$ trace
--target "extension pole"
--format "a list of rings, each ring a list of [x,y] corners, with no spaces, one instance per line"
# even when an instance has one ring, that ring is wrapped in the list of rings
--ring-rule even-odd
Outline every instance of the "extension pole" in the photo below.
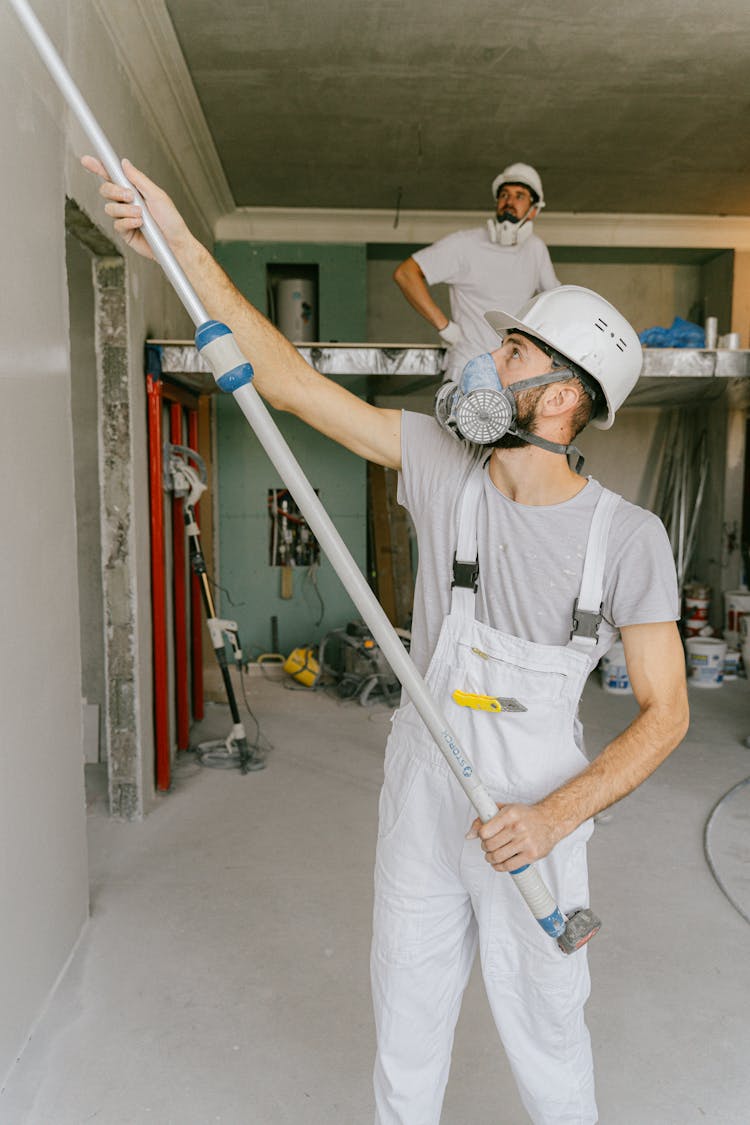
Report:
[[[26,0],[9,0],[51,75],[94,148],[112,181],[134,192],[134,201],[143,208],[143,232],[156,258],[196,326],[196,345],[212,368],[220,389],[231,392],[327,555],[331,563],[466,794],[484,824],[497,815],[497,805],[483,785],[397,635],[251,382],[253,372],[227,327],[209,319],[205,309],[139,195],[122,171],[121,163]],[[579,911],[566,920],[534,866],[528,865],[510,873],[537,921],[567,954],[573,952],[597,932],[600,922],[587,911]]]

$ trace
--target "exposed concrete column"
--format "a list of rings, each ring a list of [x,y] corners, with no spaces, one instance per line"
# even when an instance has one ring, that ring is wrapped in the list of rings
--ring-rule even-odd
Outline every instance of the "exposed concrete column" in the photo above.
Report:
[[[106,680],[106,738],[111,814],[126,819],[136,819],[143,815],[140,757],[141,749],[137,736],[137,724],[134,568],[132,535],[133,483],[131,412],[127,354],[125,267],[122,258],[106,257],[95,259],[96,327],[100,406],[100,459],[102,543],[102,579],[104,600]]]
[[[750,251],[735,251],[734,258],[734,270],[732,300],[732,332],[740,332],[740,348],[750,348]]]

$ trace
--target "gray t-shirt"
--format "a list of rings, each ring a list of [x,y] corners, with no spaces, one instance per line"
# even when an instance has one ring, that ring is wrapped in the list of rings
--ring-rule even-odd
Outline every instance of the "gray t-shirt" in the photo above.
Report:
[[[479,579],[476,619],[501,631],[541,644],[565,645],[569,640],[574,602],[579,593],[589,529],[602,486],[592,478],[574,498],[553,506],[527,506],[511,501],[494,487],[487,472],[478,518]],[[413,616],[411,654],[419,671],[425,673],[445,616],[449,612],[453,556],[457,534],[457,501],[470,470],[489,453],[461,445],[427,415],[402,412],[402,463],[398,499],[410,514],[416,530],[419,554]],[[604,577],[603,616],[595,659],[605,654],[621,626],[676,620],[679,616],[679,601],[673,556],[663,523],[652,513],[621,499],[615,511],[608,542]]]
[[[451,318],[460,326],[464,338],[456,345],[448,349],[446,364],[448,376],[457,379],[468,360],[484,352],[495,350],[501,344],[498,335],[484,319],[485,312],[495,310],[515,314],[523,304],[539,291],[552,289],[560,284],[555,274],[546,245],[534,234],[516,246],[502,246],[491,241],[486,226],[453,233],[414,253],[413,257],[420,267],[429,285],[445,281],[450,287]]]

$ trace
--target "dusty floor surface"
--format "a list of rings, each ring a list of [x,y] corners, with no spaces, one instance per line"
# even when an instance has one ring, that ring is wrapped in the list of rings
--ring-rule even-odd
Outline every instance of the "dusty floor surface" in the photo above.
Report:
[[[0,1096],[0,1122],[9,1125],[360,1125],[372,1122],[371,1069],[374,1036],[368,989],[368,953],[377,802],[389,713],[377,705],[366,708],[253,677],[248,683],[252,706],[273,748],[265,771],[248,775],[200,767],[189,753],[177,762],[174,787],[141,824],[110,821],[94,784],[90,801],[91,918],[63,980]],[[693,721],[688,740],[638,792],[621,803],[593,837],[590,850],[592,901],[605,926],[590,948],[594,987],[587,1011],[595,1047],[601,1123],[610,1125],[747,1125],[750,1094],[750,1022],[750,929],[717,888],[703,856],[704,821],[719,797],[750,773],[750,685],[743,679],[715,691],[692,691]],[[467,991],[457,1035],[442,1125],[462,1125],[475,1120],[516,1125],[526,1122],[476,973]],[[714,820],[714,860],[748,914],[750,786],[736,793]],[[635,713],[632,697],[606,696],[592,678],[582,702],[590,755]],[[228,733],[226,709],[214,705],[196,738]]]

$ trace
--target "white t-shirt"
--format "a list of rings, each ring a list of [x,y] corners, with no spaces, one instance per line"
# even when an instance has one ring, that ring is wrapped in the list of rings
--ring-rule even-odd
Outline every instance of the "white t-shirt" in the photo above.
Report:
[[[457,379],[468,360],[482,353],[494,350],[500,345],[498,335],[484,319],[484,313],[493,310],[502,310],[512,315],[535,294],[559,286],[546,245],[534,234],[517,246],[502,246],[491,241],[486,227],[456,232],[413,254],[429,285],[444,282],[450,286],[451,319],[461,328],[464,339],[448,351],[446,358],[447,378]]]
[[[487,472],[479,510],[478,543],[480,574],[476,611],[477,620],[506,633],[542,644],[565,645],[569,640],[574,602],[579,592],[590,523],[602,486],[592,478],[574,498],[552,506],[526,506],[513,502],[496,489]],[[425,673],[445,616],[449,612],[453,556],[457,533],[457,501],[469,472],[489,451],[469,448],[456,441],[428,415],[402,412],[402,463],[398,499],[410,514],[416,530],[419,553],[412,628],[411,655],[421,673]],[[603,616],[595,658],[605,654],[621,626],[677,620],[680,609],[675,567],[667,533],[656,515],[622,499],[615,510],[608,541],[604,579]]]

